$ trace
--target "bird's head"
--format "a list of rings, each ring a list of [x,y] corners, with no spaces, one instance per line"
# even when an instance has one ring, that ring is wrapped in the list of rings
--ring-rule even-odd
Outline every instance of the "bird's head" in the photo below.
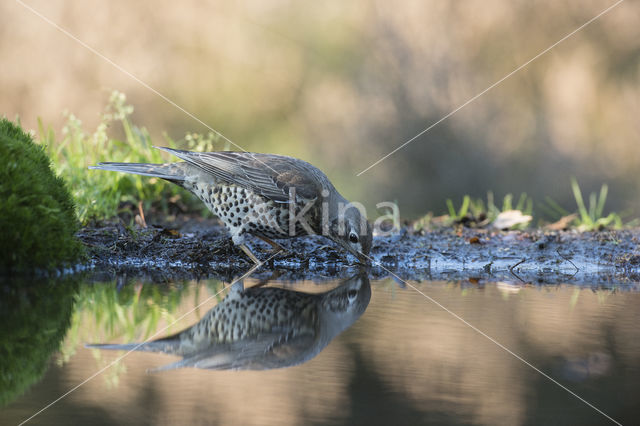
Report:
[[[328,237],[358,258],[362,263],[368,263],[370,250],[372,245],[372,226],[358,208],[350,207],[341,212],[338,217],[333,219],[330,224],[327,237]]]

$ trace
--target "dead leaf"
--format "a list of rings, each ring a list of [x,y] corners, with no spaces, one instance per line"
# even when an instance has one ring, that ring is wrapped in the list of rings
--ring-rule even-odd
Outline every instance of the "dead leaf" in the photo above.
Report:
[[[528,224],[532,219],[532,215],[524,215],[521,211],[517,210],[507,210],[498,214],[497,218],[492,222],[492,226],[499,229],[509,229],[517,225],[524,224]]]
[[[577,216],[577,215],[578,214],[575,213],[568,215],[561,218],[557,221],[551,224],[545,226],[544,229],[549,230],[555,231],[564,230],[569,228],[569,226]]]

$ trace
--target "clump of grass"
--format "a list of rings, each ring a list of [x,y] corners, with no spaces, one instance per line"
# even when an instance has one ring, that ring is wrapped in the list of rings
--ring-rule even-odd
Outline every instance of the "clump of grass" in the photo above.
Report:
[[[492,192],[488,192],[486,202],[481,199],[473,199],[468,195],[464,196],[460,207],[456,209],[454,203],[450,198],[446,200],[448,214],[441,218],[441,223],[446,226],[450,226],[456,224],[462,224],[469,227],[480,227],[485,226],[495,221],[501,213],[515,210],[519,211],[524,215],[531,215],[533,208],[533,200],[524,193],[521,194],[516,204],[513,203],[514,198],[512,194],[507,194],[503,199],[501,206],[496,205],[494,201],[494,196]],[[420,228],[427,226],[435,219],[431,213],[415,222],[419,229]],[[513,226],[512,229],[521,229],[526,227],[526,223],[520,223]]]
[[[82,126],[82,122],[73,114],[67,114],[67,122],[62,131],[63,136],[61,140],[57,140],[53,131],[44,127],[39,119],[39,128],[40,138],[47,147],[59,173],[67,179],[77,204],[78,217],[83,224],[93,219],[108,219],[118,215],[120,206],[127,203],[134,205],[143,200],[145,210],[152,205],[167,214],[170,203],[180,201],[190,210],[205,214],[207,210],[199,201],[177,186],[163,180],[120,173],[88,170],[87,167],[104,161],[121,162],[162,163],[167,162],[162,156],[160,150],[154,149],[149,133],[144,127],[138,127],[131,122],[132,106],[127,104],[125,95],[114,90],[104,112],[101,121],[93,133],[86,133]],[[202,135],[193,133],[186,136],[185,141],[188,149],[213,151],[216,144],[220,150],[218,138],[212,133]],[[123,140],[110,136],[107,131],[115,125],[121,126],[124,136]],[[176,143],[166,136],[166,143],[160,144],[176,148]]]
[[[578,217],[574,220],[575,224],[579,230],[600,230],[609,227],[616,229],[621,229],[623,225],[620,215],[616,213],[611,213],[607,216],[603,216],[604,207],[608,192],[608,186],[605,184],[602,185],[599,195],[594,192],[589,195],[589,206],[587,207],[584,202],[581,190],[576,179],[571,177],[571,186],[578,209]]]
[[[452,199],[447,199],[446,202],[448,211],[449,219],[452,223],[455,222],[459,222],[466,218],[471,204],[471,197],[468,195],[464,195],[462,203],[458,210],[455,209]]]
[[[550,220],[556,221],[564,217],[566,217],[572,214],[561,206],[554,200],[550,196],[545,196],[544,203],[540,203],[538,207],[544,216],[552,219]]]
[[[624,213],[618,213],[614,212],[604,215],[604,209],[608,193],[608,186],[604,183],[599,192],[589,194],[588,203],[588,207],[585,203],[582,192],[576,178],[571,178],[570,182],[577,208],[577,212],[571,212],[561,206],[549,197],[545,197],[545,202],[539,206],[544,215],[559,223],[563,222],[580,231],[590,231],[608,229],[612,229],[617,230],[630,227],[637,226],[639,222],[637,218],[623,224]]]
[[[486,203],[481,199],[473,199],[467,194],[463,198],[460,206],[457,210],[451,198],[446,201],[448,214],[436,217],[430,212],[413,223],[413,230],[418,231],[432,227],[443,226],[462,225],[473,228],[486,226],[491,224],[501,222],[508,224],[509,229],[524,229],[528,226],[533,214],[533,199],[523,192],[514,205],[514,195],[508,194],[503,198],[501,207],[495,204],[493,193],[488,191]],[[605,216],[604,209],[608,193],[608,188],[606,184],[602,185],[599,194],[591,193],[586,204],[579,186],[575,178],[571,178],[571,186],[578,210],[573,214],[549,197],[545,197],[545,203],[538,205],[542,214],[558,222],[553,224],[557,226],[569,226],[580,231],[587,231],[609,229],[620,229],[634,227],[640,225],[640,219],[636,219],[623,223],[624,213],[612,212]],[[500,215],[501,220],[496,221]]]
[[[30,135],[23,131],[21,127],[6,119],[0,119],[0,201],[0,271],[27,272],[36,268],[50,269],[65,263],[74,262],[82,253],[82,247],[75,237],[78,226],[75,214],[73,200],[63,179],[55,175],[51,168],[51,162],[42,146],[35,143]]]

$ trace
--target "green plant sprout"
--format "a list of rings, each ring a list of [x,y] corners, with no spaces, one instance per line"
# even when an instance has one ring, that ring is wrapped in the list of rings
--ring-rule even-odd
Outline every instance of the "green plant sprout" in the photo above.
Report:
[[[621,229],[623,225],[620,215],[616,213],[611,213],[607,216],[603,216],[604,207],[608,192],[608,186],[605,184],[602,185],[599,195],[594,192],[589,195],[589,207],[585,206],[581,190],[576,179],[571,177],[571,186],[578,209],[578,217],[574,220],[575,224],[579,230],[584,230],[588,231],[595,230],[600,230],[609,227],[616,229]]]
[[[488,192],[486,204],[482,199],[472,199],[468,194],[463,197],[462,205],[457,211],[451,198],[446,201],[448,213],[448,219],[444,222],[448,225],[462,222],[466,220],[477,221],[479,226],[491,223],[497,218],[500,213],[512,210],[517,210],[521,212],[525,215],[530,215],[533,210],[533,201],[526,193],[522,193],[514,207],[513,200],[514,198],[512,194],[506,194],[503,199],[501,208],[497,206],[494,201],[494,196],[492,192]],[[524,224],[519,224],[513,227],[515,229],[520,229],[527,226]]]
[[[158,208],[166,214],[170,202],[181,200],[190,211],[196,211],[205,215],[209,214],[204,205],[181,188],[156,178],[149,178],[119,173],[106,173],[90,171],[86,167],[104,161],[158,163],[167,162],[159,150],[153,148],[153,143],[147,130],[132,123],[130,118],[134,108],[126,103],[126,95],[114,90],[94,133],[88,134],[83,130],[82,123],[75,115],[66,112],[67,122],[62,131],[62,140],[57,140],[52,128],[45,129],[42,121],[38,120],[40,139],[47,148],[59,174],[67,180],[77,204],[77,212],[81,223],[85,224],[92,219],[107,219],[117,216],[121,205],[128,202],[134,205],[142,200],[145,210],[153,206]],[[206,135],[190,133],[185,136],[186,149],[211,151],[229,148],[228,143],[223,146],[218,136],[211,132]],[[110,137],[107,131],[115,124],[121,125],[125,140]],[[177,143],[165,135],[166,145],[175,148]]]
[[[471,198],[469,195],[465,195],[463,198],[462,204],[459,210],[457,212],[451,199],[447,199],[446,202],[448,210],[449,219],[453,222],[459,221],[463,219],[467,215],[471,202]]]

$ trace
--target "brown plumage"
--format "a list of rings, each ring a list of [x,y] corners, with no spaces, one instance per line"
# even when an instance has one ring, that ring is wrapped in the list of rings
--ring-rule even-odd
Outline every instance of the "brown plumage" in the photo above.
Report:
[[[372,228],[365,218],[356,207],[345,208],[349,203],[336,189],[323,172],[307,162],[287,156],[242,152],[195,152],[163,148],[159,148],[181,158],[184,162],[161,164],[125,163],[101,163],[89,168],[124,172],[163,178],[184,187],[202,200],[212,212],[220,218],[230,232],[233,242],[241,247],[253,261],[259,262],[245,244],[244,235],[254,235],[278,247],[271,239],[288,238],[310,234],[318,234],[326,236],[363,261],[367,260],[372,241]]]

